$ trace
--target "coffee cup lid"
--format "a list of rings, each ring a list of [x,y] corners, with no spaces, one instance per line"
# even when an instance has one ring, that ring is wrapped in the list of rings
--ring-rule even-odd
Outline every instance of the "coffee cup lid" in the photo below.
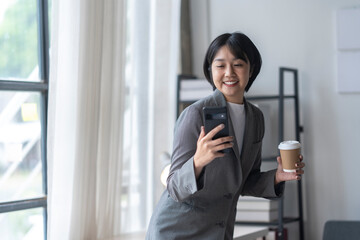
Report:
[[[278,148],[282,150],[288,150],[301,148],[301,144],[297,141],[291,140],[293,141],[284,141],[279,144]]]

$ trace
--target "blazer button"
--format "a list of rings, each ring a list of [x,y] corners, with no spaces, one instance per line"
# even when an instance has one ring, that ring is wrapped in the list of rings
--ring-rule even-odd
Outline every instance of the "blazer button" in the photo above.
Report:
[[[219,221],[221,222],[218,222],[214,225],[220,226],[218,227],[224,228],[225,226],[225,222],[223,221]]]
[[[232,199],[233,195],[230,193],[223,195],[223,197],[227,199]]]

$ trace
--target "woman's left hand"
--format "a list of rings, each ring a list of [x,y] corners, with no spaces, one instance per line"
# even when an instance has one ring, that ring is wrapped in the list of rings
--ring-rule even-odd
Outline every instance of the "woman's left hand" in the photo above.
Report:
[[[278,166],[277,171],[275,177],[275,184],[277,184],[284,181],[299,180],[301,179],[304,172],[303,168],[305,167],[305,163],[301,162],[303,161],[303,156],[301,155],[299,155],[299,159],[300,161],[295,165],[297,169],[296,168],[296,172],[284,172],[283,169],[281,157],[277,157]]]

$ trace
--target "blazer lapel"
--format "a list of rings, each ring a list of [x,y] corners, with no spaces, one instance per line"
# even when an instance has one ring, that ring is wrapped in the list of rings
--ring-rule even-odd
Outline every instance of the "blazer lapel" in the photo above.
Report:
[[[229,112],[227,114],[229,126],[229,135],[234,137],[234,143],[232,148],[235,155],[238,161],[240,161],[240,156],[239,149],[237,145],[237,142],[234,129],[233,128],[232,120],[231,120]],[[213,96],[217,107],[218,106],[223,106],[227,107],[227,103],[225,98],[223,94],[217,89],[216,88],[213,94]]]
[[[253,113],[249,107],[249,106],[245,98],[244,97],[245,117],[245,129],[243,139],[243,143],[241,153],[239,151],[239,146],[237,146],[237,142],[235,134],[235,131],[233,127],[232,121],[236,121],[236,119],[232,120],[228,112],[229,126],[229,134],[234,137],[234,141],[233,150],[237,159],[243,164],[243,159],[247,159],[247,154],[249,154],[252,147],[253,139],[253,137],[251,129],[253,129]]]
[[[245,159],[249,156],[247,155],[250,154],[253,142],[253,137],[254,137],[252,133],[253,133],[252,129],[254,128],[254,122],[253,124],[254,119],[253,117],[253,113],[247,102],[244,97],[245,110],[246,116],[245,125],[245,129],[243,143],[242,149],[240,157],[243,166],[243,163],[244,165],[243,159]]]
[[[253,114],[250,107],[249,106],[244,96],[244,104],[246,117],[245,124],[245,129],[242,150],[240,154],[239,149],[239,148],[236,143],[237,143],[235,132],[233,126],[232,121],[236,121],[236,119],[231,120],[230,115],[228,111],[229,127],[229,135],[234,137],[234,144],[232,148],[236,157],[238,161],[242,162],[242,159],[246,159],[247,155],[248,154],[249,154],[252,146],[253,140],[252,132],[254,132],[250,130],[253,129]],[[217,89],[216,89],[213,94],[214,99],[217,106],[226,106],[227,108],[227,104],[225,98],[221,92]]]
[[[213,96],[216,106],[220,106],[225,107],[227,106],[225,97],[224,96],[218,89],[215,89],[213,93]]]
[[[238,146],[237,141],[235,134],[234,128],[233,127],[232,120],[229,113],[228,112],[228,116],[229,122],[228,120],[229,126],[229,135],[234,137],[233,143],[234,143],[232,148],[238,161],[240,161],[240,155]]]

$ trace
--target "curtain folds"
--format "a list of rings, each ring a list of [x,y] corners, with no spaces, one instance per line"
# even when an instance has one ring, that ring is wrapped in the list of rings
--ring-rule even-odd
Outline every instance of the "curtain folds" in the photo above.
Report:
[[[124,86],[125,46],[125,1],[110,0],[104,1],[90,0],[72,1],[62,0],[53,2],[53,9],[49,99],[48,172],[49,205],[48,210],[48,239],[103,239],[112,237],[120,234],[121,195],[122,161],[121,163],[122,149],[124,101],[125,90]]]
[[[143,239],[153,208],[163,189],[160,180],[161,165],[159,157],[164,151],[170,152],[175,118],[176,80],[178,60],[180,21],[180,0],[153,0],[149,1],[137,0],[52,0],[52,33],[51,38],[48,131],[48,240],[67,239],[74,240],[93,239],[106,240]]]

